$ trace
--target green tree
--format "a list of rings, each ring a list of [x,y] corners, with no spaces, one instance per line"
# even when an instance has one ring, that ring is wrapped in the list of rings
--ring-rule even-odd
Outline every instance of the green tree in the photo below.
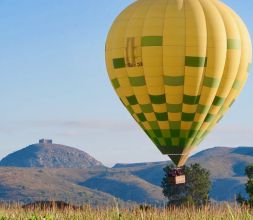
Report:
[[[161,185],[163,189],[163,194],[168,200],[168,205],[193,205],[200,206],[209,203],[209,192],[211,187],[210,174],[207,170],[203,168],[198,164],[190,164],[192,165],[183,167],[183,170],[186,177],[186,184],[182,184],[176,185],[168,183],[170,182],[168,180],[170,172],[175,168],[172,164],[164,168],[165,175],[162,181]]]
[[[247,175],[248,179],[247,183],[245,184],[245,188],[246,192],[248,195],[248,199],[244,198],[240,193],[237,195],[237,202],[242,205],[250,205],[248,206],[253,207],[253,164],[252,164],[248,166],[247,166],[245,170],[245,174]]]

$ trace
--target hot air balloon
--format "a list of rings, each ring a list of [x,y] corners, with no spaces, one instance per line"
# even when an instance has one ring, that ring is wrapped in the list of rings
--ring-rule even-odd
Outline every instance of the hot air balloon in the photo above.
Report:
[[[109,75],[112,84],[121,101],[133,117],[161,152],[168,155],[177,167],[183,166],[192,150],[196,147],[220,120],[233,103],[240,93],[246,82],[252,57],[252,49],[250,37],[246,27],[241,19],[227,6],[218,0],[138,0],[125,9],[115,20],[108,35],[106,43],[106,62]]]

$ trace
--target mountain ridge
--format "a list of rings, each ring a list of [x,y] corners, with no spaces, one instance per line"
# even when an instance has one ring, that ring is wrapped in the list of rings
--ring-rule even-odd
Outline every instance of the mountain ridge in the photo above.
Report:
[[[132,203],[143,203],[159,205],[163,205],[166,201],[162,194],[161,181],[164,175],[163,168],[168,165],[171,161],[147,162],[128,164],[116,164],[111,168],[101,165],[102,163],[93,158],[96,162],[83,168],[75,164],[80,158],[79,153],[86,155],[86,153],[76,149],[62,145],[52,145],[47,145],[39,146],[39,151],[35,151],[35,155],[43,149],[54,148],[60,149],[60,157],[69,150],[78,151],[77,155],[68,153],[68,162],[71,154],[74,165],[65,164],[66,161],[58,158],[62,163],[43,163],[44,167],[30,162],[31,167],[15,167],[13,165],[19,166],[19,162],[12,164],[12,167],[0,166],[0,201],[11,202],[19,201],[26,204],[27,203],[52,199],[59,201],[59,200],[78,205],[85,203],[89,203],[93,205],[104,205],[108,203],[114,204],[117,199],[121,204]],[[212,200],[221,201],[234,201],[235,195],[240,192],[245,195],[244,185],[247,180],[244,174],[244,170],[247,165],[253,162],[253,147],[240,147],[236,148],[222,147],[215,147],[200,152],[189,158],[188,165],[192,163],[200,163],[202,167],[207,168],[210,172],[213,185],[210,195]],[[51,161],[50,157],[57,157],[55,152],[47,154],[47,150],[43,151],[47,157],[47,160]],[[20,150],[26,153],[25,149],[33,149],[37,146],[32,145]],[[84,158],[81,157],[84,164]],[[11,154],[4,158],[10,157]],[[87,157],[88,161],[91,158]]]

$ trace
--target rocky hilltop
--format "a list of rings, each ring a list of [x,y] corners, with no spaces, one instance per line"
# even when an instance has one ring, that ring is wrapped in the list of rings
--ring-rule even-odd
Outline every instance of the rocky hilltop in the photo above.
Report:
[[[86,168],[99,166],[103,166],[103,164],[95,159],[91,156],[85,152],[72,147],[67,146],[53,143],[52,140],[41,139],[38,143],[30,145],[20,150],[10,154],[4,158],[0,162],[0,166],[9,167],[24,167],[55,168]]]

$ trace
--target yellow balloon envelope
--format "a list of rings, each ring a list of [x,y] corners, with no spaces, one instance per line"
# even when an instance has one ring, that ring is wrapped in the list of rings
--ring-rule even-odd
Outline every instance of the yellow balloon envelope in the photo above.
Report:
[[[247,79],[252,56],[251,43],[248,31],[240,18],[229,8],[218,0],[138,0],[124,10],[113,23],[106,42],[106,63],[110,79],[115,90],[122,102],[141,127],[163,154],[167,154],[178,167],[184,165],[192,149],[198,145],[231,106],[241,91]]]

